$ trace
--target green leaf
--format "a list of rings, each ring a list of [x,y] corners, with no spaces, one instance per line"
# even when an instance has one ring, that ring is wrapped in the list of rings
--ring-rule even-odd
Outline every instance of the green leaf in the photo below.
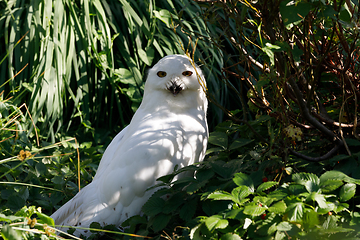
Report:
[[[245,139],[239,138],[241,139],[237,139],[230,145],[228,150],[232,150],[243,147],[244,146],[254,141],[254,140],[249,139]]]
[[[243,208],[235,208],[237,209],[232,209],[228,211],[225,212],[224,218],[231,219],[235,219],[242,220],[246,217],[245,216],[243,213]]]
[[[322,194],[315,192],[311,192],[307,198],[307,201],[312,200],[317,202],[320,208],[325,208],[327,207],[326,200],[323,194]]]
[[[210,147],[212,148],[208,148],[206,151],[206,155],[208,155],[215,152],[220,152],[226,150],[222,147]]]
[[[272,198],[276,200],[281,200],[285,198],[285,197],[289,195],[285,192],[284,191],[282,188],[281,190],[277,190],[270,192],[267,196],[270,198]]]
[[[138,49],[138,52],[139,56],[144,63],[149,66],[151,65],[154,57],[155,52],[153,48],[149,48],[145,51],[142,49]]]
[[[339,198],[341,202],[345,202],[351,200],[349,199],[353,198],[356,192],[356,185],[352,183],[347,183],[340,189]]]
[[[181,192],[179,192],[173,195],[167,200],[163,206],[162,212],[166,214],[169,214],[173,212],[178,209],[178,207],[184,203],[185,203],[184,196],[185,195]]]
[[[308,229],[313,229],[317,224],[318,226],[319,222],[318,213],[311,209],[307,209],[304,214],[303,223],[305,228]]]
[[[261,192],[267,190],[272,187],[278,184],[278,182],[273,181],[270,181],[262,183],[257,189],[256,192]]]
[[[280,201],[278,202],[277,202],[270,207],[268,209],[269,212],[278,213],[284,213],[286,211],[286,207],[287,207],[284,201]]]
[[[332,202],[326,202],[326,204],[325,208],[317,208],[316,212],[319,214],[326,214],[331,211],[335,211],[335,207],[336,207],[334,203]]]
[[[227,149],[228,145],[228,137],[226,133],[222,132],[212,132],[211,134],[210,132],[209,140],[208,140],[211,144],[222,147],[223,149]]]
[[[245,198],[247,197],[252,193],[249,188],[250,187],[244,186],[240,186],[238,187],[233,189],[231,193],[232,197],[233,197],[233,201],[241,205],[245,202],[249,200]]]
[[[301,185],[305,186],[305,187],[309,193],[312,192],[317,192],[319,189],[320,180],[315,174],[311,173],[297,173],[292,176],[292,180],[297,183]]]
[[[155,17],[159,19],[166,24],[169,28],[171,27],[171,23],[173,18],[177,18],[178,17],[174,15],[174,16],[167,10],[165,9],[163,9],[159,11],[154,10],[153,12]]]
[[[233,233],[226,233],[225,235],[221,236],[220,240],[239,240],[243,239],[238,235]]]
[[[155,197],[151,197],[144,205],[142,208],[142,210],[145,214],[149,216],[153,216],[162,212],[163,208],[165,204],[165,200],[161,199],[163,198]]]
[[[166,227],[169,222],[171,218],[171,215],[169,214],[165,214],[161,213],[155,216],[155,217],[151,219],[153,224],[153,228],[155,232],[156,232],[160,231]]]
[[[345,203],[341,203],[337,201],[336,201],[334,205],[334,209],[333,209],[336,213],[339,212],[346,210],[349,208],[349,204]]]
[[[345,137],[346,143],[348,146],[360,146],[360,141],[356,139],[346,138]],[[346,156],[348,156],[347,154]]]
[[[199,181],[207,181],[214,176],[214,171],[211,169],[201,169],[196,172],[196,179]]]
[[[321,175],[320,180],[322,182],[324,182],[330,179],[341,180],[350,183],[354,183],[358,185],[360,185],[360,180],[355,179],[348,176],[342,172],[335,170],[331,170],[333,171],[328,171]]]
[[[6,206],[10,208],[11,210],[16,211],[20,209],[26,204],[26,200],[23,198],[18,195],[20,194],[14,193],[9,196]]]
[[[232,202],[233,198],[233,197],[230,193],[223,191],[219,190],[221,191],[216,191],[212,193],[207,196],[207,199],[222,200],[231,200]]]
[[[38,217],[42,222],[42,223],[46,224],[50,226],[54,226],[55,224],[53,219],[45,214],[38,212],[36,214]]]
[[[244,186],[242,185],[249,187],[249,189],[252,193],[253,192],[255,191],[254,186],[254,184],[251,178],[247,175],[243,173],[236,173],[234,176],[233,181],[239,186]]]
[[[330,192],[335,190],[344,184],[342,180],[330,179],[326,180],[325,182],[321,182],[320,187],[322,192],[325,193]]]
[[[21,240],[22,238],[20,233],[12,228],[12,227],[7,224],[5,225],[3,225],[1,229],[1,236],[2,236],[4,240]]]
[[[65,183],[64,178],[61,176],[56,176],[51,179],[51,180],[54,184],[61,185]]]
[[[341,11],[340,10],[339,17],[342,21],[350,23],[351,21],[351,13],[346,7],[345,9]]]
[[[22,221],[24,220],[24,217],[20,217],[12,215],[7,216],[1,213],[0,214],[0,221],[11,222],[19,220]]]
[[[336,20],[337,11],[334,10],[336,9],[332,8],[334,7],[330,5],[326,5],[325,8],[326,9],[320,12],[324,17],[327,17],[331,19]]]
[[[298,24],[304,19],[311,9],[311,4],[307,2],[297,2],[289,0],[285,0],[287,1],[281,1],[279,11],[280,9],[281,16],[285,25],[285,27],[289,29]]]
[[[200,235],[200,231],[202,224],[203,223],[200,223],[190,230],[190,239],[197,239],[201,240],[203,238]]]
[[[322,223],[322,228],[325,229],[334,229],[337,225],[337,218],[335,216],[331,215],[329,215],[325,220],[323,224]]]
[[[123,68],[120,68],[115,70],[115,75],[116,73],[119,77],[119,81],[124,84],[130,84],[135,86],[136,84],[136,82],[132,73],[132,72],[127,69]]]
[[[187,202],[187,203],[183,205],[179,213],[180,218],[181,218],[186,221],[188,221],[192,219],[196,211],[198,201],[195,199],[193,199]]]
[[[280,50],[281,48],[280,46],[274,45],[270,43],[266,43],[264,47],[262,47],[262,51],[269,57],[272,67],[275,63],[274,56],[274,53],[276,50]]]
[[[244,210],[244,214],[245,214],[249,215],[253,217],[258,216],[262,214],[266,211],[266,208],[258,205],[249,205],[245,206]]]
[[[89,228],[94,229],[89,231],[93,232],[91,233],[95,233],[98,231],[95,231],[95,229],[102,229],[102,225],[101,227],[100,223],[96,222],[92,222],[89,227]]]
[[[290,204],[288,204],[288,207],[286,213],[288,220],[292,222],[299,222],[302,220],[304,208],[304,204],[301,202],[294,202]]]
[[[345,154],[340,154],[338,155],[337,155],[331,158],[329,161],[334,162],[338,162],[342,160],[344,160],[350,158],[350,156]]]
[[[36,175],[38,177],[42,175],[45,175],[47,172],[47,168],[45,164],[41,162],[40,162],[35,165]]]
[[[216,229],[223,229],[227,227],[228,226],[228,222],[227,220],[222,218],[223,217],[218,215],[214,215],[209,217],[205,220],[205,224],[208,229],[210,232]]]
[[[271,205],[274,200],[273,198],[269,198],[268,196],[256,196],[253,198],[253,202],[262,204],[263,205],[267,206]]]
[[[277,230],[280,231],[290,231],[292,229],[293,225],[288,222],[282,222],[277,225]]]

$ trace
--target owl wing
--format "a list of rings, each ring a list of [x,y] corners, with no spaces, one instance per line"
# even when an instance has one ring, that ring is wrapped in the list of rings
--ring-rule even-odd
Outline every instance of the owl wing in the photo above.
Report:
[[[127,131],[128,127],[126,127],[119,133],[115,137],[109,145],[106,150],[101,160],[96,174],[93,181],[79,192],[70,200],[53,214],[51,216],[54,220],[56,225],[71,226],[76,226],[81,227],[81,225],[88,228],[88,224],[82,224],[83,221],[87,222],[94,218],[101,209],[104,208],[100,202],[99,196],[100,192],[101,182],[96,180],[97,176],[100,176],[105,173],[107,168],[110,164],[118,147],[122,142]],[[84,235],[88,235],[86,230],[76,230]],[[61,228],[66,231],[67,228]]]
[[[115,155],[116,151],[118,148],[122,143],[129,127],[130,126],[126,126],[120,133],[118,133],[108,146],[106,149],[100,162],[95,176],[94,175],[94,180],[103,174],[114,158],[114,153]]]

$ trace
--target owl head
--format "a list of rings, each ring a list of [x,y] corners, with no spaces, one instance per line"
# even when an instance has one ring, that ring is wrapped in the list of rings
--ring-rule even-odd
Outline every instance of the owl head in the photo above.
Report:
[[[203,91],[206,86],[202,72],[200,68],[196,64],[192,65],[189,58],[185,55],[170,55],[163,58],[157,63],[149,70],[148,77],[145,84],[145,91],[150,90],[160,90],[166,92],[173,97],[177,97],[187,91]]]

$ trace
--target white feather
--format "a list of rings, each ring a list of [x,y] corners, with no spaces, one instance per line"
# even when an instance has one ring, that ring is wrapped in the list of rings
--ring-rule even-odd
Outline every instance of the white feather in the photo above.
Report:
[[[108,146],[102,158],[95,176],[92,182],[81,190],[77,195],[59,209],[51,216],[57,225],[87,227],[93,222],[97,222],[103,225],[112,224],[119,225],[128,218],[141,213],[141,208],[155,190],[145,191],[150,187],[156,184],[156,179],[160,177],[171,173],[176,165],[183,167],[203,160],[206,148],[208,136],[208,129],[206,119],[207,101],[204,89],[204,79],[200,69],[196,65],[196,71],[186,56],[180,55],[170,55],[160,60],[149,72],[145,87],[143,101],[133,117],[130,124],[118,134]],[[75,235],[90,235],[90,231],[82,230],[76,230]],[[166,76],[162,77],[157,76],[159,71],[166,72]],[[192,76],[184,75],[185,71],[192,71]],[[199,74],[202,81],[199,81],[197,74]]]

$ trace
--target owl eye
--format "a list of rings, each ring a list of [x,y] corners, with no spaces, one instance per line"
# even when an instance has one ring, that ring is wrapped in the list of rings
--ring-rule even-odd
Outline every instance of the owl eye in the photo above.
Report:
[[[166,72],[162,71],[158,71],[157,73],[157,77],[158,76],[162,78],[166,76],[168,74]]]
[[[191,71],[184,71],[182,74],[182,75],[186,76],[190,76],[194,73]]]

